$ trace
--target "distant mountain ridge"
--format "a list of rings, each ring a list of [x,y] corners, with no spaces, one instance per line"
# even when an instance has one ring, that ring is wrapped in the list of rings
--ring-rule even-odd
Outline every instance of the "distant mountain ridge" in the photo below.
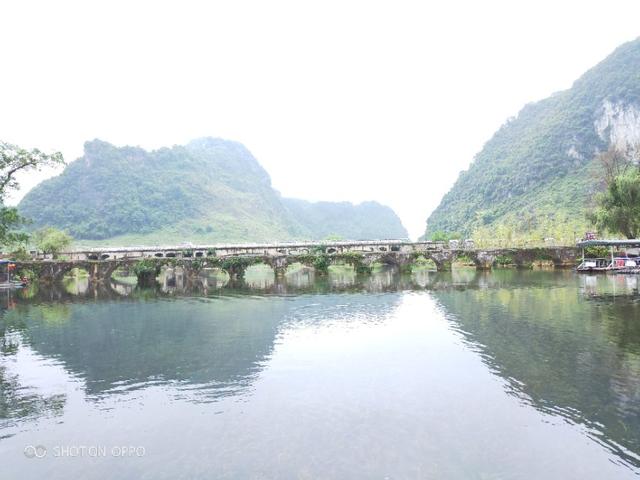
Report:
[[[272,187],[269,175],[241,143],[208,137],[191,141],[187,145],[148,151],[138,147],[117,147],[100,140],[86,141],[83,156],[69,164],[60,175],[45,181],[31,190],[18,205],[21,214],[32,220],[34,228],[49,225],[68,230],[76,239],[112,243],[164,243],[168,242],[269,241],[300,239],[321,239],[329,235],[336,235],[346,239],[405,238],[407,233],[397,215],[389,208],[373,202],[357,205],[327,202],[314,203],[282,198]],[[306,213],[301,214],[303,204]]]
[[[304,226],[307,238],[323,239],[335,234],[347,239],[399,239],[409,237],[393,209],[373,201],[365,202],[355,205],[349,202],[311,202],[297,199],[283,198],[283,203],[295,222]]]
[[[467,236],[475,232],[485,235],[531,233],[541,236],[568,237],[589,228],[585,213],[592,205],[594,193],[602,188],[596,154],[612,145],[625,149],[640,144],[640,38],[620,46],[608,57],[579,78],[570,89],[555,94],[544,100],[526,105],[516,117],[506,122],[482,148],[467,171],[462,172],[456,182],[427,220],[426,238],[439,231],[458,232]]]

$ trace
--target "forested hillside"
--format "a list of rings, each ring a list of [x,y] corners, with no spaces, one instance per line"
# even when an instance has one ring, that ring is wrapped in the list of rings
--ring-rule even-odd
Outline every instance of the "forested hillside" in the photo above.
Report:
[[[43,182],[27,194],[19,205],[20,212],[33,221],[33,228],[49,225],[68,230],[76,239],[99,241],[103,243],[147,243],[241,241],[268,241],[298,239],[316,239],[320,231],[351,239],[406,236],[399,219],[389,208],[373,203],[355,207],[349,204],[335,204],[340,218],[328,215],[301,215],[272,188],[269,175],[244,146],[236,142],[212,138],[201,138],[188,144],[149,152],[137,147],[116,147],[104,141],[96,140],[86,143],[83,157],[69,164],[61,175]],[[323,212],[333,204],[323,202],[316,211]],[[313,204],[306,204],[315,211]],[[318,220],[326,223],[318,226]]]
[[[459,232],[466,236],[547,237],[572,238],[574,232],[581,233],[590,226],[585,214],[592,206],[593,194],[603,187],[596,154],[612,145],[626,149],[640,143],[640,39],[621,46],[602,62],[587,72],[568,90],[557,93],[544,100],[525,106],[516,117],[508,120],[485,145],[475,158],[469,169],[461,173],[455,184],[428,219],[426,238],[437,232]]]
[[[306,229],[305,233],[307,237],[318,239],[326,238],[335,235],[348,239],[379,239],[383,238],[396,239],[407,238],[408,234],[397,215],[391,208],[375,202],[364,202],[358,205],[347,202],[311,202],[295,199],[283,199],[283,203],[295,221]]]

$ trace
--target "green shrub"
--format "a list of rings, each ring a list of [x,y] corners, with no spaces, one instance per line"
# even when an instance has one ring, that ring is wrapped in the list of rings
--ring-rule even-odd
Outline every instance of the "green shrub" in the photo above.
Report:
[[[593,246],[585,248],[585,258],[608,258],[610,255],[610,249],[605,246]]]
[[[315,270],[319,273],[327,273],[331,262],[329,256],[325,254],[323,254],[315,257],[313,261],[313,266]]]

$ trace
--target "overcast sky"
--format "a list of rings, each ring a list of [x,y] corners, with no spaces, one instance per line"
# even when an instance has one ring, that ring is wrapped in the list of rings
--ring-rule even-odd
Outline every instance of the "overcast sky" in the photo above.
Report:
[[[577,77],[624,42],[640,36],[640,4],[637,0],[579,1],[385,1],[306,1],[150,2],[22,1],[0,3],[0,139],[23,146],[62,151],[68,162],[81,155],[83,142],[92,138],[149,148],[180,144],[200,136],[217,136],[243,142],[271,175],[273,184],[283,195],[315,200],[376,200],[394,207],[414,238],[423,232],[427,216],[496,129],[525,104],[570,86]],[[20,196],[51,172],[26,177]]]

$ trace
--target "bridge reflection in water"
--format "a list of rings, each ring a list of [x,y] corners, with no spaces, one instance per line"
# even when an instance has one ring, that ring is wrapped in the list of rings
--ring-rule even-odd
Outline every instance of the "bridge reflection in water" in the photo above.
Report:
[[[471,352],[476,352],[510,397],[550,419],[558,419],[583,428],[584,434],[609,451],[613,460],[636,472],[640,471],[640,313],[638,286],[633,276],[579,276],[567,271],[534,271],[500,270],[485,272],[468,269],[445,272],[422,271],[405,276],[392,269],[382,270],[365,277],[340,273],[311,281],[303,273],[250,288],[249,282],[237,287],[190,290],[187,285],[153,289],[88,286],[84,291],[59,285],[5,293],[0,335],[3,344],[0,383],[4,400],[0,404],[0,436],[18,435],[28,423],[42,417],[62,417],[77,407],[75,388],[51,389],[52,382],[43,386],[23,385],[7,361],[28,351],[33,362],[53,375],[67,375],[94,408],[116,409],[135,403],[153,388],[168,388],[175,400],[198,404],[241,398],[247,405],[281,338],[299,330],[303,324],[319,330],[333,324],[399,322],[394,316],[406,298],[425,295],[431,298]],[[469,408],[444,421],[450,429],[482,403],[482,397],[456,400]],[[505,474],[516,473],[506,450],[498,468]],[[275,379],[280,381],[290,370],[275,370]],[[589,458],[567,459],[568,464],[577,461],[588,467]],[[494,425],[496,437],[510,420]],[[376,399],[370,398],[356,402],[361,409]],[[316,454],[322,455],[322,442],[314,444]],[[476,454],[466,450],[462,463]],[[466,434],[480,442],[478,434],[470,431]],[[245,451],[243,458],[249,463],[253,457]],[[287,369],[301,368],[305,365],[286,365]],[[419,357],[419,349],[405,353]],[[571,447],[564,444],[560,449],[570,453]],[[430,385],[430,392],[440,391],[436,385]],[[386,388],[399,388],[395,383],[389,383]],[[431,403],[429,395],[419,400]],[[438,428],[431,423],[420,428]],[[413,418],[416,423],[429,415]],[[139,412],[147,421],[153,417]],[[397,429],[386,433],[398,436]]]

